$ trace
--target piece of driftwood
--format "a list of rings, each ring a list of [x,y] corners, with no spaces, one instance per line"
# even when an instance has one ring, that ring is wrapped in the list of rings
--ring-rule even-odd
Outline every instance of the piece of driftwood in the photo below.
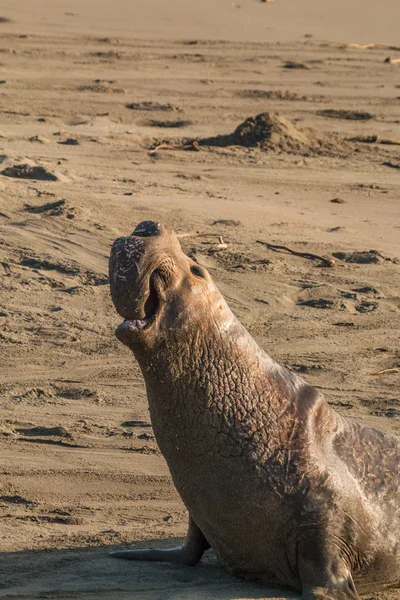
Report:
[[[214,237],[218,238],[218,243],[208,248],[208,252],[213,253],[218,252],[227,249],[228,245],[224,241],[221,235],[217,234],[213,234],[197,232],[190,232],[186,233],[177,234],[177,238],[200,237]]]
[[[195,231],[193,232],[178,233],[177,236],[178,238],[199,237],[211,237],[215,238],[215,237],[219,239],[219,243],[224,243],[221,235],[214,233],[207,233],[197,232]]]
[[[384,60],[385,64],[386,63],[394,65],[400,65],[400,58],[395,58],[389,57]]]
[[[374,43],[364,44],[351,43],[346,45],[347,48],[356,49],[381,49],[396,50],[400,50],[400,47],[389,44]]]
[[[9,264],[7,262],[3,262],[1,263],[3,267],[6,274],[6,275],[10,276],[11,274],[11,270]]]
[[[210,253],[214,253],[219,252],[228,248],[228,246],[227,244],[222,242],[223,243],[219,243],[209,248],[208,250]]]
[[[199,141],[194,141],[187,144],[174,144],[162,143],[147,151],[149,155],[153,154],[159,150],[173,150],[196,151],[200,151]]]
[[[269,243],[265,241],[260,240],[256,240],[257,243],[264,245],[273,250],[279,250],[284,251],[293,255],[312,260],[319,260],[329,267],[333,267],[335,263],[334,259],[324,257],[313,253],[296,251],[286,246],[282,245],[277,245]]]
[[[389,373],[400,373],[400,368],[391,368],[387,369],[384,369],[370,374],[373,375],[379,375]]]
[[[400,46],[390,44],[376,43],[361,44],[355,43],[345,43],[337,42],[329,40],[316,40],[324,43],[329,44],[342,48],[355,49],[366,50],[379,49],[383,49],[395,51],[400,51]]]
[[[376,135],[371,135],[367,136],[363,135],[359,135],[348,139],[349,141],[363,143],[377,144],[388,145],[400,145],[400,140],[396,140],[387,138],[381,138]]]

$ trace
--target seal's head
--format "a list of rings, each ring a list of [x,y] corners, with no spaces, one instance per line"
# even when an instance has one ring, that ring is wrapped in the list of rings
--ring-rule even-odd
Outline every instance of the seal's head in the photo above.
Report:
[[[131,236],[117,239],[113,245],[109,262],[111,296],[117,311],[124,318],[124,322],[117,328],[116,335],[120,341],[136,351],[148,350],[164,342],[172,335],[182,335],[190,330],[194,332],[211,319],[217,328],[224,328],[232,315],[207,271],[183,253],[177,237],[173,231],[158,223],[151,221],[145,221],[137,225]]]

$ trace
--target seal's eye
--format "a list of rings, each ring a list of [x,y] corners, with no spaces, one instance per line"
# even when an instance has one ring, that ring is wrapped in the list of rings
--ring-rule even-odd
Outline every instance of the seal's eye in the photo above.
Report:
[[[197,277],[199,277],[205,279],[205,277],[204,273],[201,268],[195,265],[192,265],[190,268],[191,273]]]

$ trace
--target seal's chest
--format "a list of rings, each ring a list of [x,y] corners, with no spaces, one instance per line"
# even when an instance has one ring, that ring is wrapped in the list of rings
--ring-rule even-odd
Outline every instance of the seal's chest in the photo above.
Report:
[[[285,513],[266,492],[262,501],[255,489],[247,488],[248,482],[242,480],[235,493],[221,486],[199,490],[184,488],[182,496],[191,515],[216,553],[221,564],[231,572],[241,577],[263,581],[273,585],[283,585],[293,578],[293,573],[289,564],[285,540],[285,523],[282,519]],[[292,587],[298,587],[298,581],[292,581]]]

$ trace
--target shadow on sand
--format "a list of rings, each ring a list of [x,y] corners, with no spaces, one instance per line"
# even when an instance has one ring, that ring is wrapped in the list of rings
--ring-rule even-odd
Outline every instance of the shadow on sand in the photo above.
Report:
[[[263,599],[286,600],[298,600],[297,595],[243,581],[228,574],[218,563],[214,556],[209,553],[197,567],[186,567],[165,563],[152,563],[118,560],[109,556],[109,552],[117,546],[98,546],[86,548],[35,550],[0,554],[0,598],[29,599],[40,598],[70,600],[80,598],[87,600],[202,600],[206,598],[210,600],[259,600]],[[181,540],[171,539],[166,541],[148,540],[144,546],[160,547],[180,544]],[[144,543],[137,543],[129,547],[143,547]]]

